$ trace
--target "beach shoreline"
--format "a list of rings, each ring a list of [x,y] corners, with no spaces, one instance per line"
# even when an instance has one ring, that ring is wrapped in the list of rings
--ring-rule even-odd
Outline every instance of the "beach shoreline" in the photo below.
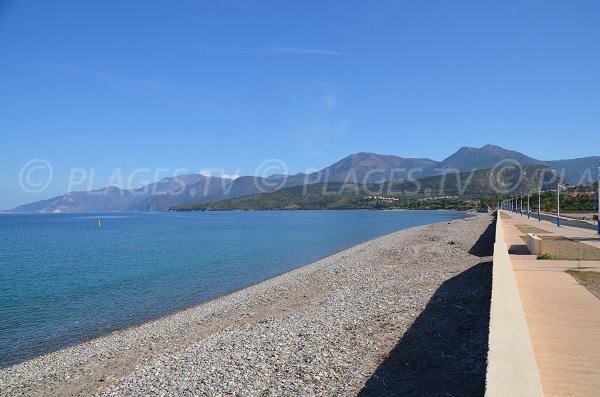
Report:
[[[392,281],[400,286],[411,280],[437,287],[449,277],[480,262],[482,257],[468,254],[468,245],[475,242],[491,219],[488,215],[477,215],[470,218],[402,230],[358,245],[256,284],[147,322],[133,326],[0,370],[0,390],[3,395],[119,395],[140,392],[139,386],[155,392],[172,390],[182,392],[177,385],[166,385],[158,380],[149,380],[142,387],[131,379],[159,376],[150,370],[174,354],[201,357],[195,349],[208,349],[219,341],[240,341],[240,334],[248,333],[261,342],[254,350],[260,352],[273,341],[263,340],[265,328],[283,321],[283,330],[286,321],[298,320],[300,325],[290,330],[305,329],[303,324],[317,322],[308,329],[330,326],[322,323],[320,308],[338,304],[341,311],[353,316],[361,312],[352,306],[365,299],[355,289],[364,282],[356,273],[366,268],[373,280],[390,276],[377,272],[378,261],[385,263],[386,271],[400,270],[403,279]],[[412,302],[391,336],[386,333],[379,342],[383,349],[364,362],[366,375],[377,366],[385,344],[401,336],[423,310],[435,290],[428,288],[415,291],[400,291],[401,300]],[[438,259],[446,254],[450,265],[446,270],[422,268],[423,273],[431,272],[429,282],[411,265],[400,266],[394,262],[421,258],[425,261],[422,250],[429,251],[436,243],[439,249],[432,251]],[[328,373],[300,381],[304,392],[333,391],[326,381],[330,374],[326,366],[317,368],[317,373]],[[253,377],[252,384],[224,387],[234,391],[264,391],[269,382],[261,382],[265,374],[260,375]],[[215,378],[211,380],[195,383],[191,380],[187,388],[199,392],[216,392],[219,381]],[[334,392],[352,395],[367,379],[353,379]],[[380,282],[370,284],[368,276],[364,292],[374,289],[368,296],[394,294],[392,290],[378,291]],[[284,382],[282,391],[298,391],[298,384]],[[201,363],[213,368],[219,367],[218,363],[200,359]],[[331,370],[337,378],[347,376],[343,371]],[[292,340],[297,352],[297,336],[288,336],[286,341]],[[233,372],[249,375],[242,367]],[[364,326],[358,315],[355,326]],[[440,235],[449,240],[439,244]],[[233,350],[241,352],[248,348],[243,346]],[[294,356],[294,348],[285,354]],[[253,361],[246,358],[240,365]],[[238,354],[230,351],[225,356]],[[324,341],[315,340],[316,346]],[[380,315],[388,316],[385,310]]]

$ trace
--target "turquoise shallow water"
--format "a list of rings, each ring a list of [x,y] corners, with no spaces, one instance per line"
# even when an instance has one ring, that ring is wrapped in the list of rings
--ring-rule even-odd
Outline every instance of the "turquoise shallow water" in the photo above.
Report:
[[[290,212],[137,213],[101,214],[62,214],[0,215],[0,368],[58,349],[184,308],[283,273],[357,244],[400,229],[464,217],[463,213],[414,211],[398,212],[384,211],[298,211]],[[98,218],[102,223],[101,229],[96,226]]]

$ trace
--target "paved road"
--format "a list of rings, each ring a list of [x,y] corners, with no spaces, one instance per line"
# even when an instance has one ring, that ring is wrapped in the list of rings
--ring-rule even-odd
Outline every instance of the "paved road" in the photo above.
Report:
[[[581,221],[568,219],[561,217],[561,225],[582,228],[597,231],[597,225],[596,225]],[[556,224],[556,216],[542,214],[542,219]],[[531,218],[537,219],[538,215],[536,212],[532,212]],[[523,216],[526,217],[526,212],[524,212]]]

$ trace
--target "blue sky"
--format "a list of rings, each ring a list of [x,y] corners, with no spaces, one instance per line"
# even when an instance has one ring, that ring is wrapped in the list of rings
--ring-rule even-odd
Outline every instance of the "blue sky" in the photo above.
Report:
[[[0,59],[1,209],[65,192],[72,168],[94,172],[92,187],[100,187],[113,177],[115,168],[127,175],[139,167],[154,170],[133,176],[139,182],[180,170],[222,169],[225,174],[254,174],[260,162],[274,158],[283,160],[291,173],[325,166],[353,152],[368,151],[441,160],[460,147],[496,143],[544,160],[598,155],[600,123],[600,2],[594,1],[280,1],[229,0],[225,1],[0,1]],[[52,166],[54,179],[47,189],[34,195],[21,191],[18,174],[27,161],[45,158]],[[85,191],[86,183],[74,188]]]

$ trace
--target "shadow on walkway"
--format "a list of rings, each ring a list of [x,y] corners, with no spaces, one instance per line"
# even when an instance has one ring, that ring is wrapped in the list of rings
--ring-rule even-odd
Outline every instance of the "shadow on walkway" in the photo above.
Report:
[[[508,247],[508,252],[509,254],[518,255],[531,255],[527,246],[528,245],[522,244],[513,244]]]
[[[359,396],[483,396],[485,391],[485,379],[487,363],[489,320],[491,293],[491,262],[484,262],[474,266],[443,283],[436,292],[423,311],[361,390]],[[488,229],[482,236],[486,241],[489,237]],[[479,252],[488,252],[482,244]]]

